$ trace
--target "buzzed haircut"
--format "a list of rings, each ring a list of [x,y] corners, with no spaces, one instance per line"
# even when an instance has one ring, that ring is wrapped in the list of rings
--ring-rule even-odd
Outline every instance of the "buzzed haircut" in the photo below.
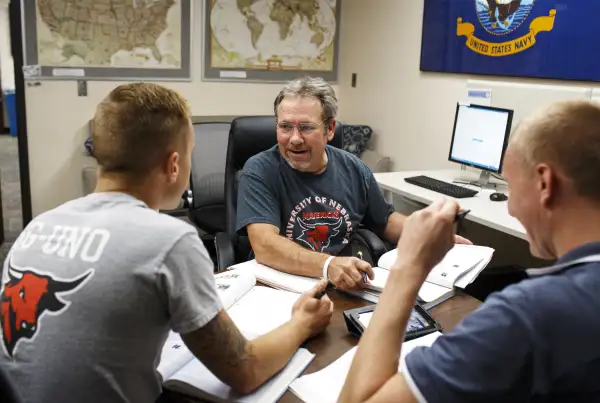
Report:
[[[98,105],[92,124],[92,139],[94,154],[102,173],[116,173],[125,174],[137,179],[151,172],[163,162],[169,153],[178,149],[186,139],[185,134],[189,124],[190,113],[187,101],[175,91],[160,85],[151,83],[133,83],[120,85],[109,93],[107,97]]]
[[[592,101],[580,100],[574,100],[553,103],[536,111],[533,115],[523,120],[517,129],[511,141],[519,150],[528,165],[533,167],[542,162],[553,164],[572,180],[578,194],[591,200],[600,203],[600,103]]]

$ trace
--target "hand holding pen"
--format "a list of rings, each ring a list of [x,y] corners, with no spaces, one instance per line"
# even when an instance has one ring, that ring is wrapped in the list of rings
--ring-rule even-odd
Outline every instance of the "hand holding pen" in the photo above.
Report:
[[[404,268],[411,270],[421,271],[424,279],[432,268],[441,261],[448,251],[454,246],[456,237],[456,222],[464,218],[469,211],[460,211],[459,206],[455,200],[447,199],[438,201],[423,209],[412,214],[405,220],[402,233],[397,248],[398,256],[394,268]]]
[[[354,290],[361,289],[364,284],[365,273],[367,278],[368,279],[373,279],[374,275],[373,270],[370,264],[359,257],[351,256],[337,256],[329,263],[328,270],[328,280],[337,288],[344,290]]]

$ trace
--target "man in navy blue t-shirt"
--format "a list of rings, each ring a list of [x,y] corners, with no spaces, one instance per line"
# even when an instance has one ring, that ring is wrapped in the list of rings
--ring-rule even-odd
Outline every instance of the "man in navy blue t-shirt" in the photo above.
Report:
[[[600,104],[587,101],[571,101],[550,105],[522,122],[511,138],[505,159],[504,174],[509,186],[508,210],[526,227],[532,254],[545,259],[558,259],[554,266],[543,269],[529,269],[529,278],[489,297],[481,307],[450,332],[436,340],[432,347],[411,350],[398,373],[398,359],[402,346],[403,332],[418,291],[429,271],[451,248],[454,217],[459,208],[455,201],[439,202],[410,216],[404,223],[404,232],[398,244],[398,256],[368,328],[361,341],[340,397],[340,402],[486,402],[600,402],[600,211]]]
[[[255,156],[246,163],[239,183],[236,226],[239,233],[248,234],[257,261],[277,269],[299,275],[328,278],[336,286],[344,290],[364,286],[362,272],[373,278],[372,270],[369,264],[354,257],[335,257],[349,242],[351,234],[361,224],[395,244],[401,233],[405,217],[397,212],[385,200],[371,171],[360,159],[349,153],[327,145],[334,135],[337,100],[332,87],[323,79],[306,77],[289,82],[275,99],[274,109],[277,120],[277,146]],[[470,243],[465,239],[457,237],[457,242]]]

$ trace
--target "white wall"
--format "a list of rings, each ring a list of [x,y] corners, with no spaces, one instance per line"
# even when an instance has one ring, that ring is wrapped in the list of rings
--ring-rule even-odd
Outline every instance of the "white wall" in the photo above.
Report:
[[[94,113],[97,103],[113,88],[122,82],[89,82],[87,97],[77,97],[77,82],[58,82],[44,81],[40,87],[27,87],[26,92],[32,203],[33,215],[35,216],[64,202],[82,196],[81,169],[85,164],[91,164],[91,159],[83,155],[83,142],[87,134],[87,123]],[[195,6],[193,26],[193,71],[194,78],[193,82],[162,83],[181,92],[190,102],[193,115],[271,114],[273,101],[282,84],[254,84],[201,82],[201,48],[203,29],[200,16],[201,10]]]
[[[465,75],[434,73],[421,73],[420,68],[420,54],[423,8],[424,0],[344,0],[342,11],[339,90],[340,108],[340,120],[346,123],[370,125],[374,130],[376,138],[375,149],[381,154],[392,157],[394,171],[426,169],[459,168],[456,164],[447,161],[457,100],[465,100],[467,80],[483,78]],[[526,242],[468,221],[461,234],[478,244],[494,247],[496,252],[488,270],[503,270],[502,265],[517,264],[527,267],[541,266],[548,263],[531,258]],[[584,88],[586,83],[570,83],[547,80],[484,77],[483,79],[500,82],[547,84]],[[417,209],[395,196],[394,205],[406,214]],[[495,97],[507,107],[513,106],[505,95]],[[357,73],[357,88],[351,88],[351,73]],[[515,97],[523,96],[523,90],[515,92]],[[565,94],[555,94],[552,98],[559,98]],[[539,101],[539,94],[533,94],[535,99]]]
[[[465,100],[467,80],[480,77],[462,75],[420,72],[420,55],[423,7],[424,0],[344,0],[341,31],[343,40],[341,45],[339,94],[340,102],[340,117],[343,122],[371,125],[376,135],[376,151],[392,158],[395,170],[432,169],[457,166],[447,161],[456,104],[458,100]],[[545,80],[483,77],[487,80],[520,83],[548,84],[583,88],[586,83],[573,83]],[[527,95],[536,100],[541,98],[539,94],[524,94],[523,90],[513,92],[515,97]],[[358,73],[356,89],[350,86],[352,73]],[[566,97],[564,90],[549,97],[558,99]],[[501,103],[506,107],[517,106],[506,101],[504,96]]]

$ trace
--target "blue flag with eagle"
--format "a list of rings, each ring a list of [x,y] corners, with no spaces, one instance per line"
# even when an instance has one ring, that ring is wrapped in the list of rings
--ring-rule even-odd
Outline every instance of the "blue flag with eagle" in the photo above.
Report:
[[[596,51],[596,42],[600,35],[600,25],[595,20],[600,14],[600,1],[534,0],[425,0],[422,37],[421,70],[426,71],[546,78],[591,81],[600,81],[600,52]]]

